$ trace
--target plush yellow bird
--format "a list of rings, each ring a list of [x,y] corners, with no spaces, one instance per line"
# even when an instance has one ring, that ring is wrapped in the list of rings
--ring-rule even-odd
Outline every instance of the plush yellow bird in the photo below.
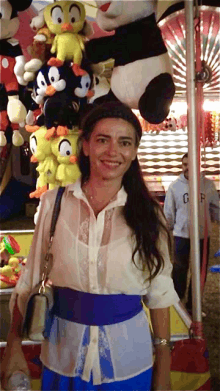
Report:
[[[14,269],[9,265],[4,265],[6,266],[0,267],[0,289],[8,288],[12,287],[16,285],[17,279],[14,273]]]
[[[85,35],[89,35],[91,31],[88,23],[85,19],[85,8],[82,3],[75,1],[59,1],[46,6],[44,10],[44,16],[45,22],[51,33],[56,34],[51,48],[51,53],[56,53],[56,58],[52,57],[48,62],[48,65],[53,66],[59,66],[63,65],[64,61],[73,61],[73,70],[76,76],[80,76],[86,73],[80,67],[83,55],[84,47]]]
[[[47,132],[47,128],[43,126],[38,129],[33,133],[31,134],[30,139],[30,148],[32,153],[31,162],[38,163],[36,170],[39,172],[39,176],[37,180],[36,187],[36,191],[29,194],[30,198],[35,198],[33,197],[39,198],[47,189],[49,184],[49,189],[59,186],[59,182],[57,182],[56,178],[56,174],[58,163],[56,157],[52,154],[51,145],[51,141],[48,141],[45,137]]]
[[[68,184],[73,183],[77,180],[80,175],[80,171],[77,163],[76,152],[77,143],[78,137],[78,133],[70,134],[66,136],[62,136],[56,139],[51,142],[51,146],[53,154],[57,157],[57,160],[59,164],[56,174],[56,178],[61,184],[61,186],[65,186]]]

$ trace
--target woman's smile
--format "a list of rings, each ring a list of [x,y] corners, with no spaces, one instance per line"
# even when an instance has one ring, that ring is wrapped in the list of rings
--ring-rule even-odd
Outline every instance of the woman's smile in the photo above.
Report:
[[[121,163],[116,161],[117,162],[108,160],[104,159],[106,160],[101,160],[101,161],[107,168],[109,167],[110,169],[119,167]]]

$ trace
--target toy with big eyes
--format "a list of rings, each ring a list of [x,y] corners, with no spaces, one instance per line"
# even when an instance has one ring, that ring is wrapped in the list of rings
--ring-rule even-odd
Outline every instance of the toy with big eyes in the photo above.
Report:
[[[177,120],[174,118],[168,118],[164,121],[165,123],[164,127],[165,129],[166,130],[176,131],[177,125]]]
[[[56,174],[58,163],[55,157],[52,153],[51,146],[51,142],[45,139],[45,137],[47,130],[45,127],[41,127],[35,131],[30,137],[30,149],[32,153],[31,162],[34,163],[38,163],[36,170],[39,172],[39,176],[37,180],[36,187],[36,191],[29,194],[30,198],[38,198],[47,190],[49,184],[49,189],[51,189],[58,186],[60,184],[56,180]]]
[[[13,130],[12,143],[16,146],[22,145],[24,140],[19,131],[19,127],[24,125],[26,114],[26,108],[20,100],[19,97],[19,84],[26,85],[23,77],[25,60],[21,48],[17,39],[13,38],[19,27],[19,20],[16,12],[26,10],[31,4],[32,0],[5,0],[0,2],[0,37],[1,41],[0,46],[0,68],[1,78],[0,101],[0,146],[6,145],[7,141],[4,133],[9,125],[11,126]]]
[[[38,105],[42,105],[42,115],[39,116],[34,127],[30,126],[26,126],[26,130],[30,132],[35,131],[38,127],[46,125],[47,133],[46,138],[49,138],[55,135],[57,131],[65,134],[67,127],[71,123],[71,119],[74,115],[74,111],[72,106],[73,94],[73,89],[71,86],[73,75],[72,71],[69,66],[65,65],[59,67],[44,65],[37,74],[33,89],[32,96],[33,103],[30,110],[34,111]],[[29,121],[30,112],[28,113],[27,122]]]
[[[61,184],[61,186],[65,186],[68,184],[73,183],[77,180],[80,175],[80,171],[77,163],[76,152],[78,136],[78,132],[74,134],[70,134],[67,136],[63,136],[53,140],[51,143],[52,152],[56,157],[59,164],[56,174],[56,178]]]
[[[76,76],[81,76],[86,72],[80,67],[83,58],[84,44],[86,35],[90,35],[92,31],[88,23],[85,19],[85,8],[83,4],[77,1],[61,1],[48,5],[44,10],[44,18],[47,26],[51,33],[55,34],[51,50],[51,53],[56,54],[56,57],[52,57],[48,62],[49,65],[62,66],[65,60],[73,62],[73,70]]]
[[[46,138],[49,139],[54,136],[59,136],[68,134],[69,129],[78,126],[79,120],[79,112],[87,102],[88,98],[92,95],[91,86],[91,76],[86,70],[84,76],[75,76],[69,65],[65,63],[60,67],[44,65],[38,72],[34,85],[32,95],[32,104],[26,120],[27,123],[26,130],[30,132],[37,130],[41,126],[46,126],[47,130]],[[34,113],[39,104],[42,106],[42,114],[38,117],[35,125],[32,124]]]

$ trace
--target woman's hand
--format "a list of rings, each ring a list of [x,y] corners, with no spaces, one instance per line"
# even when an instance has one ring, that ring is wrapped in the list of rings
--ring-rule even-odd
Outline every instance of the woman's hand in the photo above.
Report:
[[[153,391],[166,390],[171,390],[170,377],[170,366],[171,362],[170,357],[170,347],[166,346],[159,345],[155,347],[155,360],[153,372]]]
[[[3,389],[6,389],[7,383],[9,378],[12,374],[14,372],[18,370],[22,371],[28,376],[30,375],[27,363],[21,346],[21,341],[19,340],[14,340],[12,343],[7,345],[4,352],[3,358],[1,362],[1,381]]]

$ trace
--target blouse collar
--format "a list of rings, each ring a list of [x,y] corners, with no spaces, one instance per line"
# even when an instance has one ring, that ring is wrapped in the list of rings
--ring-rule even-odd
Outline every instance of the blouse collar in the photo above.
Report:
[[[124,206],[127,200],[127,194],[124,188],[124,186],[122,186],[120,190],[118,192],[115,199],[110,202],[105,209],[105,210],[113,207],[120,206]],[[81,178],[78,178],[76,182],[67,186],[66,185],[67,189],[68,192],[72,192],[76,198],[86,200],[86,202],[88,202],[86,197],[83,191],[82,192],[81,182]]]

